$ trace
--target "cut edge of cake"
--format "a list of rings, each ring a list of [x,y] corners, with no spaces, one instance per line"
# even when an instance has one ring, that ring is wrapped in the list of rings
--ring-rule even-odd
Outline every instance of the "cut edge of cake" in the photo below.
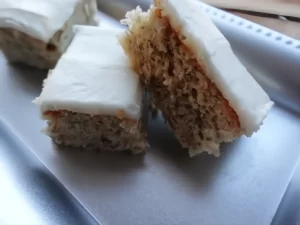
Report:
[[[239,60],[234,53],[228,41],[218,29],[213,22],[201,9],[201,3],[196,0],[188,0],[184,1],[178,0],[155,0],[155,5],[162,10],[162,14],[168,18],[174,30],[184,37],[181,41],[192,51],[195,49],[201,49],[201,51],[193,51],[199,64],[203,62],[206,67],[206,76],[218,87],[222,94],[228,101],[239,117],[242,129],[245,131],[245,135],[250,137],[254,132],[258,131],[263,121],[274,104],[266,93],[247,70],[243,64]],[[196,31],[198,27],[203,27],[208,34],[202,33],[198,34]],[[234,65],[234,72],[232,72],[232,65]],[[210,35],[215,37],[210,40]],[[232,75],[233,73],[237,76]]]

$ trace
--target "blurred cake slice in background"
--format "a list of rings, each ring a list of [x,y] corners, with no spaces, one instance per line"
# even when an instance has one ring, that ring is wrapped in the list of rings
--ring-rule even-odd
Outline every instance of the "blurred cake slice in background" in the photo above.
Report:
[[[74,26],[75,34],[74,39],[63,56],[62,56],[54,70],[50,71],[48,77],[44,82],[44,86],[41,95],[33,101],[40,107],[43,120],[48,120],[48,126],[45,133],[53,139],[55,143],[85,149],[116,151],[129,150],[135,153],[144,152],[148,146],[142,115],[142,101],[143,91],[136,73],[131,70],[128,60],[117,40],[116,36],[121,31],[103,29],[98,27],[84,26]]]
[[[21,63],[44,69],[50,69],[54,67],[61,55],[66,49],[72,39],[72,26],[76,24],[83,25],[98,25],[96,17],[97,9],[96,0],[0,0],[0,47],[8,60],[13,63]]]

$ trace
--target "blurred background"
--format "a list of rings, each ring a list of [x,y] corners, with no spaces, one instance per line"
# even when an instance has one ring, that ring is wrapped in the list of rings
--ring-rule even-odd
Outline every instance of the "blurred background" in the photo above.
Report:
[[[279,32],[296,39],[300,40],[300,0],[204,0],[202,1],[218,8],[220,8],[236,15]],[[147,9],[149,5],[154,1],[151,0],[97,0],[101,10],[118,19],[123,18],[126,11],[130,10],[139,4],[143,9]]]

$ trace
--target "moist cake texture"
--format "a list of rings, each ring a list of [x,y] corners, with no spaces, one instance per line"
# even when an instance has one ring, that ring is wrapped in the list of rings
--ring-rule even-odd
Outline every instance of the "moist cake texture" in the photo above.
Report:
[[[94,150],[109,151],[120,151],[127,150],[132,152],[135,154],[144,152],[148,145],[146,141],[146,134],[143,125],[142,120],[131,119],[129,118],[105,115],[92,115],[84,113],[79,113],[63,110],[57,111],[47,111],[43,114],[43,118],[48,121],[48,127],[43,131],[53,139],[56,144],[74,147],[94,151]]]
[[[5,0],[0,2],[0,47],[8,60],[13,63],[21,63],[26,64],[40,68],[52,69],[61,55],[66,49],[73,37],[72,26],[76,24],[91,25],[97,25],[98,23],[96,16],[97,9],[95,0],[42,0]]]
[[[204,15],[196,1],[190,0],[185,1],[177,0],[157,0],[154,5],[147,12],[143,12],[139,7],[128,13],[122,23],[128,26],[128,30],[119,38],[121,45],[131,61],[132,67],[139,75],[142,82],[150,93],[154,104],[162,113],[167,123],[174,131],[176,136],[183,147],[188,149],[191,156],[205,151],[216,156],[220,154],[219,147],[222,142],[229,142],[244,134],[250,136],[258,130],[263,120],[273,104],[268,96],[247,71],[238,60],[232,51],[228,42],[211,21]]]
[[[121,32],[118,30],[108,30],[97,27],[79,26],[74,27],[75,34],[74,39],[63,56],[62,56],[54,70],[50,71],[48,77],[44,82],[44,86],[40,96],[33,101],[40,107],[42,118],[48,121],[48,125],[46,132],[56,143],[79,148],[115,151],[129,150],[135,153],[144,152],[148,146],[142,111],[142,98],[143,92],[137,75],[132,71],[125,55],[115,36]]]

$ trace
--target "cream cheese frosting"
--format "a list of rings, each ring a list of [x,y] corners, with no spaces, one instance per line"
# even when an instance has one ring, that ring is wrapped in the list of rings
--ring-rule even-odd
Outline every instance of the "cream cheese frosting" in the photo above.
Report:
[[[168,17],[172,27],[186,37],[182,42],[191,49],[197,58],[198,62],[206,65],[206,74],[211,81],[216,85],[223,95],[228,101],[239,117],[241,127],[248,137],[258,130],[263,121],[273,104],[269,97],[261,87],[249,73],[234,54],[228,41],[217,28],[211,20],[201,10],[200,3],[194,0],[160,0],[156,3],[163,9],[162,14]]]
[[[0,0],[0,27],[8,28],[12,28],[25,33],[30,36],[34,37],[45,42],[48,42],[58,30],[63,29],[65,24],[68,20],[73,20],[68,23],[75,24],[92,24],[96,13],[96,0]],[[76,7],[80,4],[82,4],[82,9],[75,12]]]
[[[135,119],[139,118],[141,113],[142,93],[142,89],[138,77],[131,69],[124,52],[118,42],[116,36],[121,32],[120,30],[104,29],[99,27],[79,26],[74,26],[75,37],[59,61],[55,69],[50,72],[47,79],[44,82],[44,86],[41,95],[33,101],[40,106],[42,114],[47,111],[67,110],[69,111],[94,115],[118,115],[123,114],[127,117]]]

